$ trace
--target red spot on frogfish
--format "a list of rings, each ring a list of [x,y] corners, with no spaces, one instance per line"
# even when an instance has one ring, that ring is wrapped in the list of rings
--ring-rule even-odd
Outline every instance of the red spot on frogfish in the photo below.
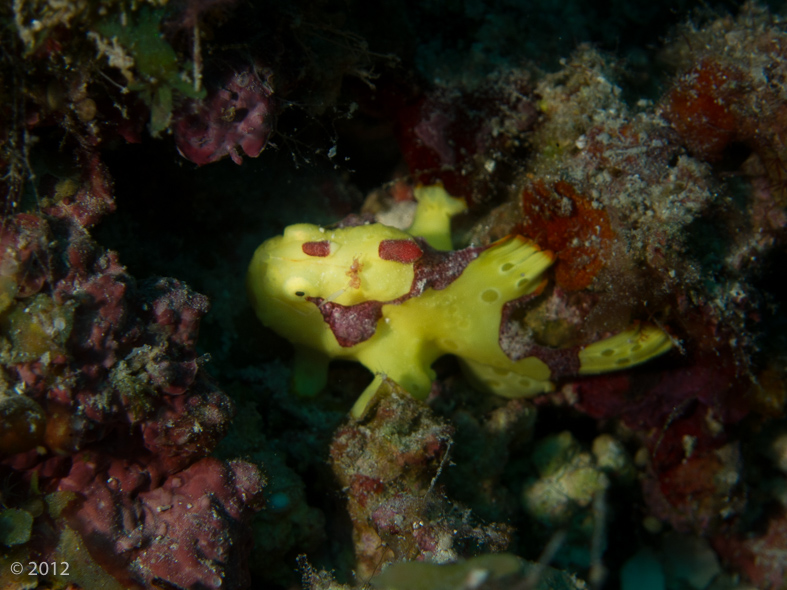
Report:
[[[381,259],[386,260],[390,260],[406,264],[415,262],[423,256],[423,252],[416,242],[406,239],[387,239],[380,242],[378,249],[378,254]]]
[[[320,241],[318,242],[306,242],[302,244],[302,249],[304,253],[310,256],[321,257],[327,257],[330,253],[330,241]]]

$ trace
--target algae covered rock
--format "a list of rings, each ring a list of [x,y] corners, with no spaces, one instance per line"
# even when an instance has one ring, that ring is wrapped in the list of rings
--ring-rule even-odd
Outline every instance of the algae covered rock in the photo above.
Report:
[[[381,590],[450,590],[501,589],[521,586],[538,590],[583,590],[587,585],[569,574],[547,567],[525,561],[510,553],[481,555],[463,562],[440,565],[422,562],[404,562],[393,564],[371,581],[372,586]]]

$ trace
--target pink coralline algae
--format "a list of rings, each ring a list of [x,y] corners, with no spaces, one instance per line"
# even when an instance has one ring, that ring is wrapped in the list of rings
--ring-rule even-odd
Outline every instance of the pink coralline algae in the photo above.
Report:
[[[231,401],[206,375],[195,349],[200,321],[208,309],[208,300],[176,279],[156,278],[137,283],[119,263],[116,253],[99,250],[84,228],[113,206],[109,180],[97,158],[86,158],[84,179],[66,196],[44,208],[48,216],[22,213],[6,217],[0,227],[0,477],[16,491],[2,495],[6,506],[17,506],[34,516],[31,541],[22,546],[24,560],[50,557],[54,544],[77,535],[97,567],[126,587],[244,588],[249,582],[246,560],[251,547],[247,518],[259,507],[264,481],[257,467],[242,461],[224,462],[208,457],[227,430],[234,411]],[[63,507],[47,514],[31,508],[28,495]],[[74,581],[87,588],[97,579],[74,574]]]
[[[242,153],[253,158],[258,156],[266,145],[271,132],[274,114],[273,91],[267,78],[263,79],[255,69],[249,67],[232,72],[221,87],[210,92],[205,99],[189,101],[175,116],[173,127],[176,144],[181,155],[198,165],[217,161],[228,155],[237,165],[242,163]]]
[[[782,508],[767,521],[767,527],[754,533],[744,533],[740,531],[718,535],[712,539],[713,547],[727,563],[742,571],[757,588],[783,588],[787,570],[784,558],[784,549],[787,544],[787,516]]]
[[[89,547],[101,547],[105,550],[95,555],[95,560],[108,571],[121,571],[115,576],[124,584],[151,587],[173,584],[181,588],[236,588],[249,586],[249,575],[246,561],[251,541],[250,531],[240,524],[260,494],[260,477],[255,468],[244,462],[223,463],[213,458],[204,458],[166,479],[157,487],[151,488],[147,473],[137,464],[108,457],[99,453],[86,452],[76,456],[69,475],[59,481],[59,491],[72,491],[84,497],[84,501],[66,509],[65,520],[79,532]]]
[[[82,172],[80,183],[67,183],[55,192],[55,199],[47,203],[44,212],[49,215],[59,218],[71,218],[84,228],[94,225],[101,217],[115,210],[115,204],[112,195],[112,180],[97,154],[89,151],[81,151],[78,155]]]

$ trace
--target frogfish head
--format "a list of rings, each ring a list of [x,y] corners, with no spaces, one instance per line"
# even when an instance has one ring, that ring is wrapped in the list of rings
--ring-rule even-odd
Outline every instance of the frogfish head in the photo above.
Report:
[[[327,300],[346,307],[370,301],[391,301],[409,293],[415,276],[414,262],[423,254],[415,239],[403,231],[379,223],[336,229],[329,229],[309,224],[296,224],[286,228],[283,235],[269,239],[259,246],[254,255],[247,274],[247,291],[256,314],[264,324],[291,340],[305,341],[326,328],[318,307]]]

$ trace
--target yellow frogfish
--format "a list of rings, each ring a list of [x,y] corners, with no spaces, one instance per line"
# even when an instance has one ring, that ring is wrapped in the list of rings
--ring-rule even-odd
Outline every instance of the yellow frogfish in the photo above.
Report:
[[[553,390],[555,379],[617,370],[645,362],[667,351],[673,343],[668,333],[647,323],[637,323],[625,331],[581,348],[556,349],[530,342],[516,360],[509,357],[499,343],[508,303],[536,297],[547,285],[545,274],[555,257],[521,235],[511,235],[488,246],[451,251],[450,217],[465,209],[464,201],[449,196],[441,186],[416,188],[417,207],[414,221],[407,232],[377,222],[331,229],[309,224],[296,224],[258,246],[248,270],[247,287],[252,305],[261,322],[292,342],[295,348],[293,387],[301,395],[313,395],[325,387],[330,359],[358,360],[377,376],[353,406],[352,415],[361,416],[384,376],[393,380],[415,397],[424,400],[430,392],[435,375],[431,365],[444,354],[456,355],[474,386],[505,397],[528,397]]]

